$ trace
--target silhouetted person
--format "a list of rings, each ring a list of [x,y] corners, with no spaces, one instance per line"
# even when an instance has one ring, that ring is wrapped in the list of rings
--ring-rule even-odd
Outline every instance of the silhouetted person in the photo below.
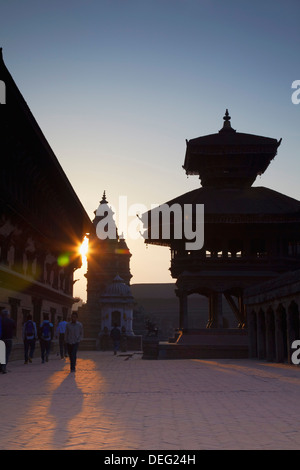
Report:
[[[70,371],[74,373],[76,369],[77,353],[80,341],[83,337],[83,328],[82,324],[78,320],[78,316],[77,312],[72,312],[71,321],[67,324],[65,332],[65,341],[67,345],[68,352],[70,360]]]
[[[115,322],[114,326],[111,331],[110,335],[113,341],[113,345],[114,355],[116,355],[118,350],[119,350],[120,344],[121,333],[119,328],[118,328],[116,323]]]
[[[123,326],[121,329],[120,347],[120,349],[122,352],[126,352],[127,350],[127,339],[126,328]]]
[[[61,320],[58,325],[57,327],[57,331],[59,342],[59,346],[61,359],[64,359],[62,358],[67,357],[67,346],[65,340],[65,332],[67,324],[67,321],[63,320]]]
[[[48,314],[44,314],[44,319],[40,327],[39,335],[41,351],[41,355],[42,363],[44,363],[46,358],[46,362],[48,362],[51,347],[51,343],[53,338],[53,325],[49,320],[49,316]]]
[[[24,344],[24,358],[25,364],[28,364],[28,360],[31,364],[32,361],[35,349],[36,342],[37,336],[37,332],[36,323],[32,321],[32,316],[30,313],[27,317],[27,321],[24,323],[22,331],[22,336]]]

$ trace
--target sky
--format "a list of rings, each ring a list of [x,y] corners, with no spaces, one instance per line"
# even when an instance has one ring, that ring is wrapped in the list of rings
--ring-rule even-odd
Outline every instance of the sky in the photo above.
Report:
[[[120,196],[127,198],[128,224],[134,223],[135,217],[129,214],[133,204],[140,204],[148,210],[152,204],[160,204],[200,186],[198,176],[187,177],[182,168],[187,140],[216,132],[222,127],[225,110],[229,109],[232,127],[238,131],[282,139],[277,155],[264,175],[258,178],[253,185],[268,187],[299,200],[300,140],[300,104],[292,103],[292,83],[300,78],[299,52],[300,48],[300,0],[146,0],[50,0],[0,0],[0,45],[3,49],[4,61],[88,214],[92,220],[105,189],[108,202],[115,207],[117,224]],[[169,273],[170,253],[167,247],[148,246],[140,239],[126,239],[132,255],[131,262],[132,283],[174,282]],[[75,273],[75,294],[86,299],[85,266]]]

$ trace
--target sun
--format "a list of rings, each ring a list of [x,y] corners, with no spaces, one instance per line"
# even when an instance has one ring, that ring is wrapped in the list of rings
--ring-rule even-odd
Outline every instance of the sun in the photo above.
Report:
[[[83,241],[79,248],[79,251],[82,257],[82,262],[85,263],[86,263],[88,250],[88,240],[87,236],[85,236]]]

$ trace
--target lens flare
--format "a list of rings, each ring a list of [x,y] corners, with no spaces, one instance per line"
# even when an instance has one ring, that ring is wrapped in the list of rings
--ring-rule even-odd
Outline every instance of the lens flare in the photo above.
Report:
[[[63,253],[59,255],[57,260],[57,264],[61,267],[67,266],[70,262],[70,254],[68,253]]]
[[[115,252],[115,254],[122,254],[120,255],[125,254],[129,254],[129,249],[128,249],[119,248],[114,250]]]

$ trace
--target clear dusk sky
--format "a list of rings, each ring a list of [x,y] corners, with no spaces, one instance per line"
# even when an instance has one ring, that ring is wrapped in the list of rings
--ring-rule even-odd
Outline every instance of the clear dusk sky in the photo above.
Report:
[[[119,196],[127,196],[128,207],[135,203],[143,204],[148,209],[198,187],[200,183],[196,176],[187,178],[182,168],[186,147],[185,140],[216,132],[222,127],[225,108],[229,109],[232,127],[238,131],[283,139],[277,156],[265,174],[257,179],[255,185],[265,186],[299,199],[300,147],[300,106],[292,103],[292,82],[300,79],[300,0],[90,0],[25,0],[0,0],[0,43],[7,66],[88,214],[92,219],[105,190],[109,202],[118,210]],[[127,239],[132,255],[131,261],[132,283],[173,282],[169,274],[170,256],[168,248],[147,246],[140,240]],[[85,299],[84,269],[75,273],[75,278],[82,279],[75,286],[75,294]],[[131,214],[128,218],[128,225],[135,219]]]

